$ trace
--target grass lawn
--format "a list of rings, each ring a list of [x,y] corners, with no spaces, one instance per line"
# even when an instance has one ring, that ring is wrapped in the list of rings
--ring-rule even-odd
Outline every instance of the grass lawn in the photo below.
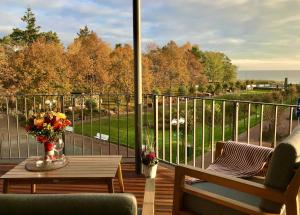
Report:
[[[262,90],[256,89],[258,90],[253,90],[241,91],[240,94],[262,94],[271,93],[274,91],[272,90]]]
[[[134,138],[135,138],[134,123],[134,115],[135,114],[131,113],[127,115],[120,115],[119,120],[118,120],[117,116],[111,116],[110,119],[107,117],[102,117],[101,121],[97,120],[93,120],[92,123],[88,121],[83,123],[82,127],[80,123],[75,125],[75,132],[87,136],[94,137],[98,133],[106,134],[110,136],[110,141],[113,143],[124,145],[130,148],[134,148],[135,143]],[[201,122],[196,122],[196,156],[200,156],[202,152],[202,126]],[[173,126],[172,137],[172,161],[176,163],[177,153],[177,137],[176,126]],[[205,125],[205,146],[204,150],[207,151],[211,148],[211,129],[209,125]],[[165,130],[165,159],[170,160],[169,128]],[[214,140],[218,141],[222,139],[222,127],[221,122],[216,122],[215,125],[214,136]],[[180,162],[184,161],[184,136],[180,134],[179,150]],[[158,139],[159,137],[159,157],[162,158],[163,147],[162,138],[162,129],[160,129]],[[225,134],[225,139],[230,139],[232,133],[232,129],[230,125],[226,125]],[[246,128],[244,125],[244,120],[240,118],[239,125],[239,133],[245,132]],[[193,130],[188,133],[187,144],[193,146]],[[251,127],[259,123],[259,117],[255,117],[255,115],[251,115]],[[144,120],[147,116],[151,125],[153,116],[152,111],[147,113],[149,114],[144,113]],[[153,136],[153,129],[148,129],[151,136]],[[192,153],[188,156],[188,160],[192,160]]]

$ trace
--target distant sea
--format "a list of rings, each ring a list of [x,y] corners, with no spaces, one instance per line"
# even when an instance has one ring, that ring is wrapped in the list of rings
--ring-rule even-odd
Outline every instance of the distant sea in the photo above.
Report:
[[[299,84],[300,82],[300,70],[251,70],[253,71],[248,70],[244,70],[242,71],[238,71],[238,79],[241,80],[266,80],[283,81],[287,76],[289,84],[290,83]]]

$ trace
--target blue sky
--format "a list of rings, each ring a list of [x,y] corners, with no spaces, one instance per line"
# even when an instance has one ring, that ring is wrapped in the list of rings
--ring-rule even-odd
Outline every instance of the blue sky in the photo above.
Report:
[[[152,42],[162,45],[172,40],[182,44],[188,41],[193,44],[198,44],[202,50],[221,51],[228,55],[241,70],[264,69],[300,69],[300,0],[294,0],[174,0],[142,0],[142,28],[143,46],[145,47],[147,43]],[[132,43],[132,0],[13,0],[0,0],[1,4],[0,13],[0,36],[9,34],[13,27],[24,27],[20,19],[27,7],[31,7],[37,17],[37,24],[42,26],[42,31],[52,30],[57,32],[65,46],[72,42],[80,27],[87,25],[93,30],[104,40],[114,46],[115,43]]]

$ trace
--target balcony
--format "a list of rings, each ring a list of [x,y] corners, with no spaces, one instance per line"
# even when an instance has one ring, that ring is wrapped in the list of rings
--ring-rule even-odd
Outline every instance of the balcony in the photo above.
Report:
[[[297,124],[294,115],[296,105],[289,105],[218,99],[201,97],[193,97],[162,95],[143,95],[143,111],[144,129],[150,136],[150,140],[154,143],[156,153],[161,162],[160,163],[156,180],[155,199],[155,214],[171,214],[173,205],[174,166],[183,164],[204,169],[215,160],[216,142],[221,141],[232,140],[270,147],[275,147],[281,140],[289,135]],[[135,155],[133,111],[133,105],[129,95],[108,95],[97,94],[93,95],[42,95],[2,96],[0,100],[1,111],[0,115],[2,123],[0,128],[1,134],[1,161],[0,170],[2,174],[14,167],[20,161],[31,156],[41,156],[43,152],[42,146],[33,138],[27,135],[24,129],[24,123],[29,114],[50,109],[65,112],[72,123],[63,136],[65,144],[65,154],[69,156],[74,155],[78,156],[97,155],[122,155],[122,165],[125,188],[125,192],[133,193],[138,202],[138,206],[142,207],[145,189],[145,177],[135,174],[134,161]],[[37,193],[74,193],[107,192],[107,187],[103,185],[54,185],[38,185]],[[10,193],[29,193],[31,187],[27,185],[12,185]],[[116,192],[120,191],[116,183]]]

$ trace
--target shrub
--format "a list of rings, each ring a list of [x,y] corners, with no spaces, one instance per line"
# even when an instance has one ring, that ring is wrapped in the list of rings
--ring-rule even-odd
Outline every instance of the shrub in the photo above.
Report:
[[[93,99],[87,99],[85,102],[85,107],[89,110],[93,109],[94,111],[97,107],[97,102]]]
[[[160,95],[161,93],[159,89],[158,88],[154,88],[152,92],[153,94]]]
[[[181,96],[187,95],[187,90],[185,86],[179,86],[178,89],[178,94]]]

